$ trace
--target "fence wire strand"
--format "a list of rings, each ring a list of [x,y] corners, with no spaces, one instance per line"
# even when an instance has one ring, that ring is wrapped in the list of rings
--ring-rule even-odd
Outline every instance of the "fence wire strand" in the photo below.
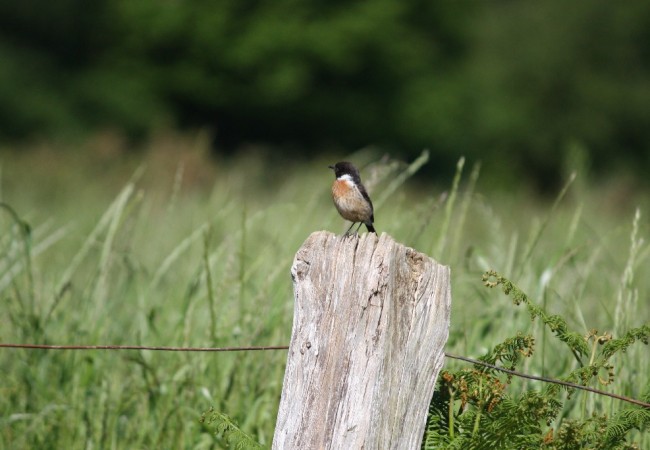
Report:
[[[0,343],[0,348],[12,348],[32,350],[125,350],[181,352],[226,352],[249,351],[288,350],[290,346],[250,346],[228,347],[180,347],[158,346],[116,345],[63,345],[29,344]],[[472,358],[455,355],[445,352],[445,357],[481,366],[502,372],[521,378],[548,383],[552,383],[609,397],[650,409],[650,404],[636,399],[569,382],[551,378],[532,375],[519,372],[494,365]]]

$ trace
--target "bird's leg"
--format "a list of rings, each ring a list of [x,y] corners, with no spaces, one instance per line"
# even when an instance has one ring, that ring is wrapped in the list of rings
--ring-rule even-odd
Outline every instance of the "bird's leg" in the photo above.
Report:
[[[348,229],[344,235],[344,236],[348,236],[350,233],[350,231],[352,228],[356,223],[357,222],[352,222],[351,226]]]
[[[355,229],[355,234],[358,234],[359,231],[361,226],[363,225],[363,222],[359,222],[359,226],[358,224],[356,231]]]

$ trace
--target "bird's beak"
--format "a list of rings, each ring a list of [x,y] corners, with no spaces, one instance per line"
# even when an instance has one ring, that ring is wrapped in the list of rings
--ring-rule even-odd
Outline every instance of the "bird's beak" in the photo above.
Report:
[[[327,167],[333,170],[336,168],[332,165],[330,165]]]

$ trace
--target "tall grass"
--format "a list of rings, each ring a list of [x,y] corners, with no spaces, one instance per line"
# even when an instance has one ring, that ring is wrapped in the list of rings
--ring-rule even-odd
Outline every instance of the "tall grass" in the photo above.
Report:
[[[264,159],[249,155],[229,161],[210,162],[204,140],[178,140],[176,152],[157,141],[139,158],[124,156],[98,162],[88,157],[77,163],[74,154],[41,152],[3,157],[1,200],[7,207],[0,217],[0,342],[75,344],[123,344],[217,346],[287,344],[290,336],[293,302],[289,268],[295,252],[310,233],[324,228],[340,234],[346,228],[328,198],[333,158],[269,171]],[[449,351],[475,358],[510,335],[536,327],[525,314],[481,286],[481,273],[496,268],[577,328],[619,331],[623,326],[638,326],[650,320],[650,311],[639,304],[648,296],[650,280],[640,275],[648,266],[647,224],[633,212],[636,205],[602,205],[602,193],[571,186],[550,205],[524,192],[496,194],[481,186],[478,164],[467,177],[459,168],[451,189],[409,181],[427,154],[409,165],[378,159],[368,152],[356,155],[373,198],[377,199],[376,228],[452,267],[453,299]],[[198,420],[210,406],[231,416],[241,429],[266,446],[271,443],[286,358],[284,352],[221,353],[85,352],[32,351],[0,349],[3,379],[0,401],[0,448],[227,448],[210,428]],[[617,378],[610,390],[635,397],[647,386],[650,361],[632,350],[626,359],[617,361]],[[545,339],[543,357],[530,362],[529,371],[550,376],[568,373],[576,361],[558,356],[553,342]],[[607,400],[591,399],[590,408],[617,408]],[[565,416],[580,413],[576,403],[569,402]],[[98,176],[100,164],[107,173]]]

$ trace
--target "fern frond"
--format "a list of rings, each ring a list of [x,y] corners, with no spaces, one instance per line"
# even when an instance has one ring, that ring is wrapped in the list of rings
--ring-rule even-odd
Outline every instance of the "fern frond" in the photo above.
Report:
[[[646,345],[648,345],[650,338],[650,325],[645,324],[641,327],[630,330],[622,338],[609,340],[603,347],[601,355],[605,360],[607,360],[616,353],[620,351],[625,352],[629,346],[639,341]]]
[[[265,448],[260,444],[251,436],[242,431],[234,421],[227,415],[216,411],[211,408],[202,414],[201,421],[202,423],[206,422],[215,426],[215,435],[220,437],[230,446],[238,450],[260,450]]]
[[[650,409],[634,408],[628,408],[613,416],[604,432],[605,442],[608,445],[613,446],[621,444],[625,442],[625,436],[629,430],[635,429],[642,431],[646,426],[650,425]]]
[[[479,359],[488,363],[494,365],[498,362],[504,363],[505,367],[511,370],[515,369],[522,356],[529,357],[534,353],[535,340],[532,335],[525,335],[519,332],[515,337],[506,339],[503,343],[496,345],[493,350]],[[476,366],[476,368],[485,371],[489,371],[489,368]]]
[[[540,317],[543,323],[563,342],[569,347],[580,363],[582,357],[588,355],[590,350],[583,336],[578,333],[569,331],[567,322],[561,316],[548,314],[539,306],[533,303],[525,293],[516,285],[511,281],[497,273],[496,271],[491,270],[484,273],[482,279],[485,286],[492,288],[501,286],[504,293],[512,298],[514,304],[517,305],[524,303],[532,320]]]
[[[550,427],[557,421],[563,406],[563,388],[571,396],[574,388],[552,383],[539,390],[529,390],[515,397],[509,394],[511,375],[504,382],[503,375],[493,369],[476,364],[472,369],[442,372],[431,404],[422,448],[469,449],[487,449],[538,448],[552,450],[570,450],[580,448],[599,450],[629,450],[637,448],[634,443],[628,443],[625,438],[631,430],[644,430],[650,423],[650,410],[641,408],[627,409],[610,418],[604,415],[587,415],[579,419],[563,419],[556,429]],[[492,271],[484,273],[483,282],[488,287],[500,286],[505,294],[511,296],[514,305],[524,304],[532,320],[539,318],[570,350],[581,365],[563,379],[570,382],[587,385],[596,381],[602,384],[610,384],[614,379],[614,369],[608,360],[617,352],[625,352],[628,347],[638,341],[648,344],[650,340],[650,327],[646,325],[631,330],[619,339],[613,339],[610,333],[602,334],[592,329],[584,336],[570,329],[567,322],[561,316],[548,314],[543,308],[533,303],[519,287],[496,272]],[[479,360],[494,365],[501,365],[513,371],[524,358],[533,356],[536,341],[532,335],[519,333],[497,345]],[[650,400],[650,383],[641,398],[646,402]]]

